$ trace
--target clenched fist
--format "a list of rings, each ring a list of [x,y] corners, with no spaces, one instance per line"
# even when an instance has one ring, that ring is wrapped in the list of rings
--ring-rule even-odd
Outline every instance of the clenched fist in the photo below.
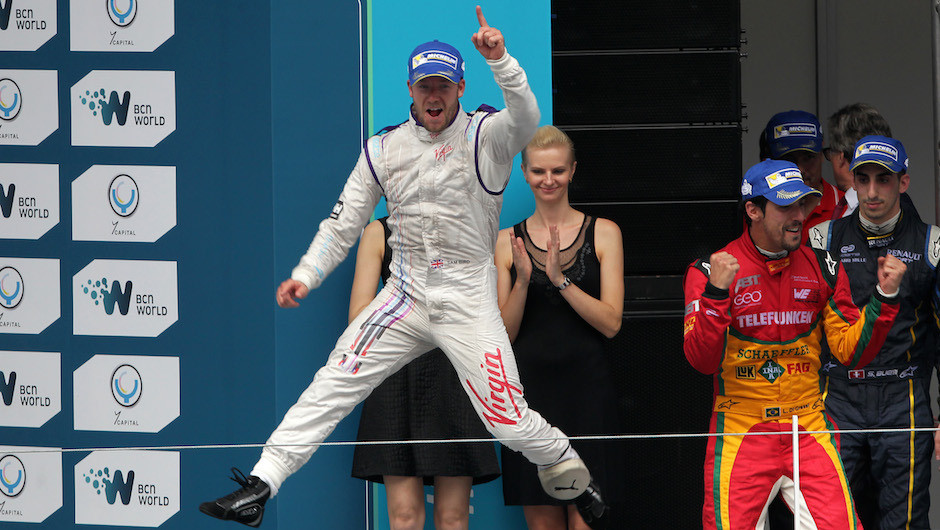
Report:
[[[898,292],[901,281],[906,271],[907,267],[903,262],[893,255],[889,254],[878,258],[878,269],[877,273],[878,283],[881,289],[884,294],[891,295]]]
[[[725,290],[729,289],[740,266],[737,259],[732,255],[726,252],[718,252],[711,255],[709,260],[710,268],[709,283],[718,288]]]

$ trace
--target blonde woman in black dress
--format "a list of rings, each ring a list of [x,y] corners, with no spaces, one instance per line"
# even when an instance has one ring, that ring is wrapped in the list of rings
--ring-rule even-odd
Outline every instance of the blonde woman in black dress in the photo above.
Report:
[[[550,125],[540,128],[523,153],[522,172],[535,197],[536,209],[532,215],[518,224],[499,233],[495,257],[498,274],[498,303],[511,340],[528,404],[570,435],[605,434],[617,431],[616,396],[604,353],[604,342],[618,333],[621,326],[624,294],[623,271],[623,246],[620,228],[610,220],[591,217],[571,207],[567,193],[576,169],[573,143],[565,133]],[[503,451],[503,489],[506,505],[522,505],[529,530],[588,529],[575,507],[547,496],[538,483],[536,468],[510,451]],[[619,483],[624,479],[619,451],[606,441],[572,441],[572,445],[582,455],[604,497],[609,501],[618,497]]]

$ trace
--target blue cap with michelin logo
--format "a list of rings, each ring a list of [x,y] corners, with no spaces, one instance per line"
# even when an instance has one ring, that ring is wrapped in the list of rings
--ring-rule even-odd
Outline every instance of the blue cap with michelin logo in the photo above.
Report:
[[[822,196],[821,192],[810,187],[804,183],[801,172],[793,162],[767,159],[749,168],[745,174],[741,187],[742,199],[746,201],[759,196],[764,196],[771,202],[780,206],[786,206],[806,196],[811,195]]]
[[[854,171],[858,167],[867,163],[872,163],[880,165],[895,173],[903,174],[907,173],[909,161],[902,143],[895,139],[883,136],[870,135],[862,138],[856,144],[850,169]]]
[[[769,121],[765,130],[765,134],[771,158],[778,159],[792,151],[803,150],[818,153],[822,150],[823,135],[820,123],[814,114],[804,111],[792,110],[776,114]]]
[[[427,77],[436,76],[443,77],[457,84],[463,78],[465,67],[462,57],[457,49],[448,44],[435,40],[417,46],[409,56],[408,66],[409,82],[414,83]]]

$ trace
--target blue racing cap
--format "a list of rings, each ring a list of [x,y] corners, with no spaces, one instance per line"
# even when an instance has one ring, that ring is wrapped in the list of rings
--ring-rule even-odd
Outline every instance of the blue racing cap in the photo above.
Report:
[[[871,135],[864,137],[858,141],[855,147],[852,163],[850,169],[854,170],[861,165],[868,163],[874,163],[882,166],[895,173],[904,174],[908,171],[908,158],[905,150],[901,142],[895,139],[883,136]]]
[[[765,130],[765,134],[771,158],[778,159],[793,151],[802,150],[818,153],[822,150],[823,135],[819,120],[815,115],[805,111],[792,110],[775,114],[768,122]]]
[[[449,44],[435,40],[417,46],[409,56],[408,67],[409,83],[414,83],[426,77],[437,76],[443,77],[457,84],[463,78],[465,67],[464,62],[458,50]]]
[[[787,161],[767,159],[749,168],[745,174],[741,187],[742,199],[746,201],[759,196],[764,196],[771,202],[780,206],[787,206],[807,195],[813,195],[822,196],[821,192],[810,187],[804,183],[801,172],[795,164]]]

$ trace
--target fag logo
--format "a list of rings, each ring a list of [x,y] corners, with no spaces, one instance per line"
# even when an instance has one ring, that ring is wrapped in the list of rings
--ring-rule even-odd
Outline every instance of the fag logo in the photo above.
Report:
[[[14,183],[10,183],[5,191],[2,184],[0,184],[0,211],[5,219],[11,217],[16,187]]]
[[[4,372],[0,371],[0,396],[2,396],[3,403],[8,407],[12,404],[16,380],[17,376],[16,372],[11,372],[8,379],[4,374]]]
[[[84,477],[85,483],[96,489],[99,495],[104,492],[107,502],[112,505],[116,502],[118,494],[120,494],[121,503],[127,505],[130,503],[133,490],[133,485],[135,477],[135,472],[131,470],[127,472],[126,479],[122,470],[114,470],[113,479],[107,467],[102,470],[97,470],[91,469]]]
[[[136,17],[137,9],[137,0],[106,0],[108,14],[112,22],[119,27],[126,27],[130,25]]]
[[[4,78],[0,80],[0,120],[6,121],[10,121],[16,118],[22,107],[22,94],[16,82],[9,78]]]
[[[130,107],[131,93],[125,90],[123,96],[123,101],[119,96],[117,91],[111,91],[107,101],[105,101],[106,90],[100,89],[93,92],[86,90],[84,94],[80,96],[81,103],[89,108],[96,117],[100,113],[103,123],[107,126],[111,124],[116,115],[118,124],[123,127],[126,123],[128,114]]]
[[[133,286],[133,281],[126,281],[123,291],[118,280],[114,280],[111,284],[110,290],[107,289],[108,283],[107,278],[103,278],[94,282],[89,279],[83,288],[83,292],[88,295],[94,301],[95,305],[102,305],[106,313],[111,316],[114,312],[114,307],[117,303],[121,315],[127,315],[130,308],[130,303]]]
[[[0,493],[7,497],[15,497],[19,495],[25,487],[26,475],[25,467],[20,459],[13,455],[8,454],[0,458]]]
[[[8,29],[11,12],[12,12],[13,0],[8,0],[5,2],[5,6],[0,6],[0,30],[4,30]]]

